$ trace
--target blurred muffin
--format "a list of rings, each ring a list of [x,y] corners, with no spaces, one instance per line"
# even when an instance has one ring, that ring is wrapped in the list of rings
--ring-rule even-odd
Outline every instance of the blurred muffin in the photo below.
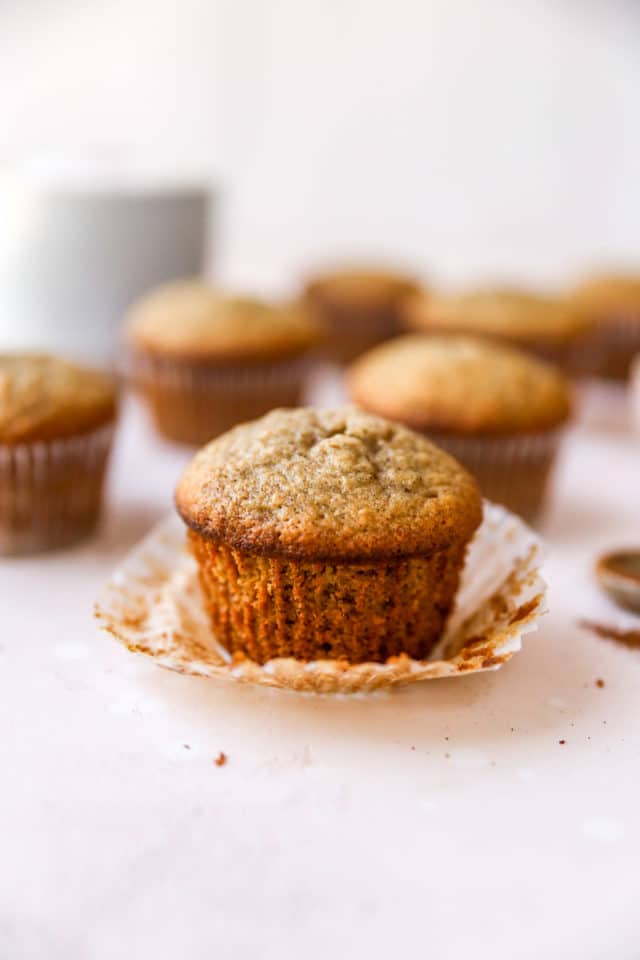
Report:
[[[90,534],[96,526],[100,512],[104,477],[116,413],[115,386],[103,374],[52,356],[31,354],[0,354],[0,553],[4,555],[36,552],[68,545]]]
[[[586,324],[583,316],[573,305],[559,299],[538,296],[522,291],[507,289],[486,289],[473,292],[449,295],[417,294],[406,301],[403,310],[403,318],[406,327],[412,330],[431,333],[460,333],[484,336],[506,342],[535,354],[568,370],[572,369],[575,355],[580,346]]]
[[[146,296],[130,310],[127,320],[127,334],[132,378],[147,401],[159,430],[171,440],[195,445],[205,442],[238,422],[253,418],[278,405],[296,405],[300,400],[310,351],[319,339],[318,328],[300,308],[273,304],[252,299],[220,295],[203,282],[194,280],[173,283],[159,288]]]
[[[581,371],[586,374],[627,381],[634,355],[640,353],[640,275],[613,274],[596,277],[582,285],[574,292],[573,303],[584,318],[590,329],[589,346]]]
[[[351,408],[319,410],[276,410],[257,421],[237,427],[200,451],[182,476],[175,496],[178,510],[189,529],[188,541],[197,561],[206,604],[216,636],[228,650],[263,663],[274,657],[293,657],[304,660],[344,658],[352,662],[379,661],[404,653],[419,659],[426,657],[440,634],[452,605],[468,541],[481,520],[481,501],[475,482],[455,461],[424,438],[408,430]]]
[[[563,377],[555,368],[512,348],[478,338],[414,335],[403,336],[364,355],[347,373],[351,397],[364,409],[412,427],[428,436],[455,457],[474,474],[484,495],[532,521],[539,514],[560,438],[560,429],[570,415],[569,389]]]
[[[326,335],[326,351],[331,359],[339,363],[347,363],[367,349],[399,332],[400,328],[399,309],[402,302],[408,295],[417,291],[417,285],[406,276],[385,271],[369,269],[344,269],[317,275],[307,282],[304,292],[304,301],[311,309],[324,328]]]

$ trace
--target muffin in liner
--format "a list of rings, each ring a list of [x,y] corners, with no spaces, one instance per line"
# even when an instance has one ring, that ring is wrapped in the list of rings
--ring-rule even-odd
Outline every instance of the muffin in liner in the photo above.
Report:
[[[400,308],[404,299],[418,290],[416,283],[408,277],[382,270],[362,269],[345,269],[317,275],[308,280],[303,291],[303,302],[325,330],[324,354],[327,359],[341,365],[349,363],[363,352],[401,332]]]
[[[542,551],[540,540],[520,519],[499,506],[485,502],[483,521],[470,544],[456,595],[455,606],[428,660],[415,660],[407,654],[389,658],[385,663],[367,662],[354,664],[345,659],[331,660],[273,659],[262,665],[244,656],[231,657],[214,634],[205,606],[195,561],[185,546],[184,525],[173,515],[158,526],[135,548],[115,572],[96,604],[96,616],[101,626],[132,651],[150,656],[161,666],[182,673],[211,678],[229,677],[243,682],[313,693],[362,693],[418,681],[497,669],[520,649],[522,636],[537,628],[540,615],[544,612],[546,587],[539,573]]]
[[[114,430],[114,424],[106,424],[92,431],[63,438],[17,443],[0,443],[0,555],[13,555],[31,553],[65,547],[93,533],[99,519],[107,463]]]
[[[453,456],[474,475],[484,496],[505,506],[528,522],[538,521],[543,510],[550,479],[563,436],[563,430],[557,429],[528,434],[469,436],[429,431],[428,437]]]
[[[403,329],[432,335],[479,336],[503,345],[518,348],[571,374],[577,373],[576,366],[584,350],[586,322],[570,302],[551,297],[545,297],[510,288],[486,289],[449,296],[417,294],[404,302],[402,310]]]
[[[576,349],[574,364],[577,373],[583,376],[592,376],[610,380],[627,381],[630,377],[634,357],[640,353],[640,312],[621,312],[594,318],[590,331],[586,335],[580,349]]]
[[[238,365],[201,362],[184,358],[156,355],[138,350],[131,350],[127,365],[127,375],[146,400],[158,430],[171,441],[193,445],[201,445],[238,423],[256,418],[274,407],[299,405],[311,362],[308,355],[272,362],[257,362]]]

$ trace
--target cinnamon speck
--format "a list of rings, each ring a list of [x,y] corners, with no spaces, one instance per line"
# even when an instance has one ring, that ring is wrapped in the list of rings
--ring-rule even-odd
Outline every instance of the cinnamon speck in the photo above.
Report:
[[[596,678],[595,683],[596,687],[600,688],[604,688],[605,687],[605,683],[604,679],[600,678]]]
[[[227,762],[227,757],[224,752],[220,751],[217,756],[214,760],[214,764],[219,767],[224,766]]]

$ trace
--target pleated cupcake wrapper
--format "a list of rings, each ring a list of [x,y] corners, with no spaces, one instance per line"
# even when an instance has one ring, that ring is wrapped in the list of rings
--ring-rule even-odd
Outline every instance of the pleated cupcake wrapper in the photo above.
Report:
[[[309,353],[288,360],[240,365],[210,365],[155,357],[141,353],[131,352],[125,362],[124,375],[138,386],[153,385],[162,386],[172,390],[197,391],[215,390],[236,391],[277,388],[287,385],[293,387],[301,383],[307,373],[311,363]]]
[[[640,354],[640,314],[633,312],[624,312],[597,319],[583,339],[576,356],[575,365],[580,375],[597,376],[623,380],[627,378],[633,358],[636,354]]]
[[[103,483],[114,430],[113,423],[88,433],[55,440],[15,444],[0,444],[0,555],[36,552],[67,545],[89,534],[96,525],[101,505]]]
[[[564,435],[564,430],[555,429],[529,434],[498,436],[461,436],[447,433],[429,432],[430,438],[466,466],[479,480],[482,492],[487,498],[500,502],[529,521],[534,520],[542,511],[550,473]]]
[[[172,441],[199,446],[238,423],[257,418],[275,407],[294,406],[300,402],[309,360],[307,355],[277,362],[240,366],[212,366],[133,353],[129,361],[129,376],[143,393],[159,430]]]
[[[520,519],[499,506],[485,501],[484,521],[470,544],[456,597],[455,606],[444,631],[429,660],[419,661],[404,655],[390,659],[385,663],[353,663],[331,660],[301,661],[289,658],[274,659],[262,666],[245,658],[232,658],[213,636],[210,620],[205,612],[195,561],[186,549],[183,523],[172,516],[160,524],[137,546],[114,573],[95,606],[99,624],[132,651],[150,656],[161,666],[177,672],[209,678],[231,678],[242,682],[312,693],[364,693],[407,683],[497,669],[520,649],[523,635],[538,628],[538,619],[545,610],[546,585],[538,572],[542,557],[541,541]]]

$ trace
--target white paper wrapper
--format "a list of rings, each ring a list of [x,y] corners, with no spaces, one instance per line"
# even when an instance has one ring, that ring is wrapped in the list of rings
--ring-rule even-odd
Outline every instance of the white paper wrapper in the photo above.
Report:
[[[104,628],[133,651],[153,657],[160,666],[183,673],[211,678],[224,676],[258,684],[318,693],[354,693],[375,690],[397,684],[497,669],[521,648],[522,635],[536,629],[539,617],[545,610],[545,584],[538,573],[543,551],[538,537],[517,517],[498,505],[485,502],[484,521],[471,542],[456,598],[456,604],[443,635],[428,661],[417,661],[403,655],[382,663],[349,664],[330,660],[303,662],[292,659],[275,659],[262,666],[247,659],[234,659],[217,643],[203,605],[195,562],[186,549],[184,525],[173,515],[155,528],[130,554],[114,574],[96,605],[96,616]]]

